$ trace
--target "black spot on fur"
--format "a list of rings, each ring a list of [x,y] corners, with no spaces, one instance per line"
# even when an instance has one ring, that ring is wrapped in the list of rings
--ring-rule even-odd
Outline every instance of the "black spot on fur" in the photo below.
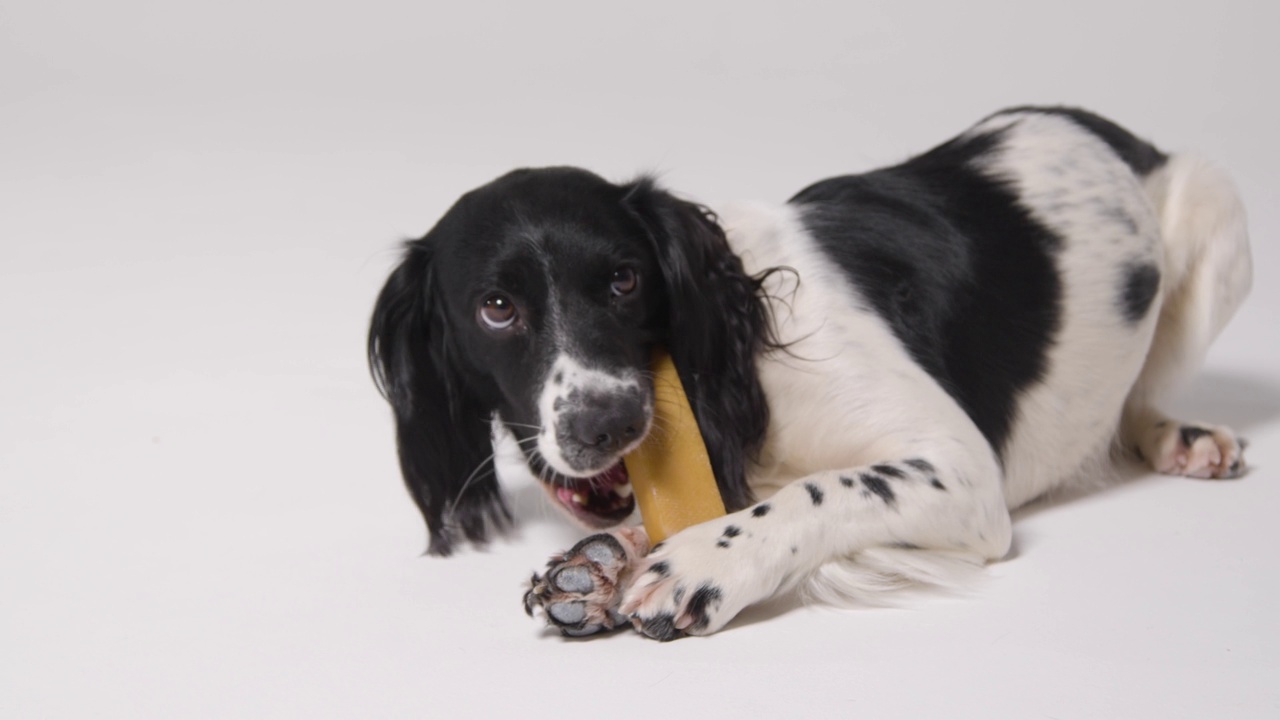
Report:
[[[923,473],[931,473],[935,470],[931,463],[923,459],[918,458],[914,458],[903,461],[909,466]]]
[[[664,613],[643,620],[641,624],[641,631],[647,636],[663,642],[673,640],[679,636],[674,624],[675,616],[669,613]]]
[[[872,493],[879,497],[887,504],[892,504],[896,501],[896,496],[886,480],[876,475],[868,474],[861,474],[860,479],[864,486]]]
[[[798,552],[798,547],[794,546],[791,546],[790,551],[792,555],[796,555]]]
[[[767,502],[759,505],[752,510],[752,516],[758,518],[763,517],[768,514],[771,509],[771,507]]]
[[[1018,190],[1004,180],[984,174],[978,161],[998,153],[1004,141],[1003,131],[964,135],[895,167],[822,181],[792,197],[806,228],[826,254],[850,278],[915,359],[965,410],[998,453],[1009,433],[1018,393],[1045,376],[1049,346],[1062,321],[1062,287],[1055,261],[1062,239],[1035,219],[1019,199]]]
[[[720,548],[730,548],[730,542],[726,539],[722,537],[716,541],[716,546]]]
[[[686,593],[686,589],[683,585],[676,587],[673,593],[673,603],[677,606],[681,604]]]
[[[736,526],[730,525],[724,530],[723,535],[728,538],[736,537],[741,534],[741,529]]]
[[[1212,434],[1207,430],[1199,427],[1189,426],[1182,426],[1180,430],[1180,439],[1182,444],[1189,448],[1200,438]]]
[[[847,488],[853,487],[854,483],[852,478],[845,476],[841,476],[840,481],[841,485]]]
[[[808,493],[814,506],[819,506],[822,504],[824,497],[822,490],[816,485],[812,483],[805,483],[804,487]]]
[[[559,385],[563,383],[563,371],[557,371],[553,378],[553,384]]]
[[[1145,317],[1158,291],[1160,282],[1160,273],[1154,265],[1145,264],[1131,264],[1125,267],[1120,290],[1118,305],[1123,316],[1129,323],[1136,323]]]
[[[708,609],[712,609],[712,605],[718,606],[723,595],[720,590],[708,584],[704,584],[697,589],[691,597],[685,612],[690,616],[691,622],[688,628],[697,630],[705,628],[709,622]]]
[[[663,578],[668,577],[670,573],[670,567],[668,562],[664,561],[660,561],[655,563],[649,568],[648,572],[655,574]]]
[[[891,478],[900,479],[905,477],[905,473],[897,468],[890,465],[879,464],[871,467],[871,470],[877,473]]]
[[[930,485],[936,489],[946,491],[946,486],[936,477],[931,479]]]

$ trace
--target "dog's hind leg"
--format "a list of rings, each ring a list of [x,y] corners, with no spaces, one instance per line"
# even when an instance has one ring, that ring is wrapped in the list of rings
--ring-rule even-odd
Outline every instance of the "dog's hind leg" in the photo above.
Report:
[[[1175,156],[1143,181],[1159,217],[1164,253],[1154,301],[1144,312],[1159,312],[1153,340],[1142,370],[1127,399],[1121,431],[1122,442],[1160,473],[1217,478],[1238,476],[1244,466],[1242,442],[1231,429],[1223,426],[1182,422],[1166,417],[1157,404],[1200,366],[1211,343],[1234,314],[1250,289],[1252,272],[1244,208],[1233,184],[1223,171],[1194,156]]]

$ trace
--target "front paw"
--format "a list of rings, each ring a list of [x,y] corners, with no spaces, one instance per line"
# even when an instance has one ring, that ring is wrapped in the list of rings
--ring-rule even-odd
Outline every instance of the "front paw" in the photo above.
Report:
[[[756,544],[754,536],[725,518],[690,528],[658,545],[634,571],[634,579],[623,598],[619,612],[628,617],[636,630],[653,639],[668,641],[686,635],[706,635],[718,631],[747,605],[759,599],[757,589],[761,569],[750,562],[753,552],[747,548]]]
[[[525,612],[532,616],[535,607],[543,608],[548,623],[559,628],[564,635],[575,637],[611,630],[628,622],[617,610],[623,587],[631,575],[630,570],[649,548],[643,529],[632,528],[589,536],[568,551],[551,559],[545,575],[534,574],[524,598]]]

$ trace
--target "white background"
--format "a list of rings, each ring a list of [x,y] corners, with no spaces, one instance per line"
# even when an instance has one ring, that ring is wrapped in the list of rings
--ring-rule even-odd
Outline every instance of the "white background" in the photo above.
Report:
[[[476,4],[264,2],[7,2],[0,6],[0,717],[851,717],[1104,718],[1280,717],[1280,659],[1277,454],[1280,441],[1277,299],[1280,161],[1275,3],[1219,1],[1174,9],[1173,3],[885,2]],[[683,194],[708,203],[733,198],[781,200],[815,179],[897,161],[943,140],[1002,105],[1063,102],[1096,109],[1171,150],[1199,149],[1232,171],[1250,208],[1258,287],[1179,404],[1183,415],[1233,424],[1251,438],[1249,477],[1223,484],[1147,476],[1077,501],[1020,514],[1015,551],[971,597],[929,599],[908,609],[837,611],[780,603],[750,611],[718,636],[659,645],[627,632],[587,642],[562,641],[520,612],[521,583],[548,555],[579,537],[529,488],[511,488],[521,525],[511,538],[448,560],[420,557],[425,531],[398,478],[389,412],[369,382],[362,352],[367,316],[401,239],[422,234],[459,194],[517,165],[579,164],[617,180],[652,169]]]

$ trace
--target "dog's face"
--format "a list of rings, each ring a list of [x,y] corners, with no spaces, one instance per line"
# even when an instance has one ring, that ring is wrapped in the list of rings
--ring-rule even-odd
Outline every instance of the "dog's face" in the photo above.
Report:
[[[583,171],[560,169],[512,173],[464,197],[441,222],[433,268],[439,289],[438,300],[461,356],[470,362],[465,375],[480,387],[488,386],[499,417],[520,443],[535,473],[560,505],[591,528],[619,523],[634,509],[621,456],[635,447],[649,430],[654,397],[647,367],[652,348],[662,331],[663,285],[650,239],[640,221],[625,206],[625,190]]]
[[[652,424],[653,392],[649,363],[655,345],[666,345],[676,361],[700,422],[735,421],[720,433],[703,425],[714,465],[732,492],[730,505],[746,494],[739,457],[763,431],[763,401],[751,366],[760,320],[754,309],[754,284],[743,276],[718,227],[703,210],[654,188],[648,179],[618,186],[580,169],[517,170],[463,196],[424,238],[409,243],[404,259],[383,288],[371,323],[369,353],[376,380],[395,410],[402,470],[431,531],[431,553],[447,554],[457,529],[474,541],[484,540],[487,525],[509,519],[493,477],[491,422],[516,439],[530,469],[558,505],[593,529],[618,524],[635,506],[621,458],[641,442]]]

